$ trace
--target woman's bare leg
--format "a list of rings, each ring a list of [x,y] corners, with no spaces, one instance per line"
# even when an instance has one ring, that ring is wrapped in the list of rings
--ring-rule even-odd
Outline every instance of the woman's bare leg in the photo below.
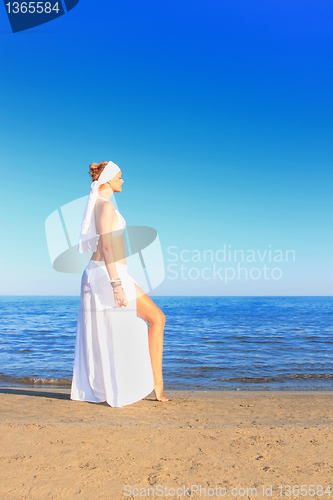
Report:
[[[165,402],[170,399],[163,397],[163,382],[162,367],[163,345],[163,341],[165,318],[164,314],[152,300],[139,286],[135,284],[136,292],[137,314],[143,318],[149,323],[148,338],[150,356],[154,379],[154,390],[157,401]]]

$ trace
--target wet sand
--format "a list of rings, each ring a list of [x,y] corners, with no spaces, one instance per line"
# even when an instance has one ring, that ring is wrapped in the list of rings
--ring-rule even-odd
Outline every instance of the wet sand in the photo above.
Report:
[[[326,489],[331,483],[331,497],[333,493],[333,403],[333,391],[164,391],[172,400],[164,404],[154,400],[153,393],[137,403],[121,408],[112,408],[107,403],[97,404],[69,400],[70,389],[2,388],[0,392],[1,409],[0,500],[49,499],[69,500],[78,498],[88,500],[133,498],[289,498],[329,499]]]

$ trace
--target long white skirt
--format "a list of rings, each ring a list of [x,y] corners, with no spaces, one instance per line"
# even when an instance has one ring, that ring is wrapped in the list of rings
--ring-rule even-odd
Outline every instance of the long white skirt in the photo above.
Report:
[[[90,261],[82,274],[80,305],[76,333],[74,365],[70,399],[75,400],[94,402],[106,402],[113,407],[120,407],[131,404],[140,400],[152,392],[154,388],[154,382],[148,343],[148,323],[137,314],[136,302],[135,281],[127,272],[127,265],[116,263],[117,270],[128,302],[127,307],[120,307],[115,303],[114,296],[106,266],[104,261]]]

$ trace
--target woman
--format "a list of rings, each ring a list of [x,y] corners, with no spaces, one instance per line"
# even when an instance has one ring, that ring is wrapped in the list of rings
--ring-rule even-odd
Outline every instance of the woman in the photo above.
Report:
[[[126,225],[125,220],[109,200],[114,192],[122,192],[122,173],[118,166],[111,161],[90,165],[90,174],[93,180],[82,223],[78,249],[80,253],[92,251],[92,257],[83,273],[81,284],[81,297],[75,344],[75,354],[71,394],[71,400],[98,402],[106,402],[111,406],[120,407],[138,401],[154,391],[157,400],[163,402],[169,401],[163,395],[162,356],[165,315],[127,272],[127,268],[122,233]]]

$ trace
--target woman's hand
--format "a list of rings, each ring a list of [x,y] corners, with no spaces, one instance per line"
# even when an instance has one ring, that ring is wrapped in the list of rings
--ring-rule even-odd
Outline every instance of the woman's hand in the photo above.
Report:
[[[121,293],[114,293],[114,296],[116,304],[121,307],[124,306],[126,307],[128,303],[127,299],[126,301],[126,296],[124,291],[122,287],[120,285],[116,287],[115,287],[114,291],[119,292]]]

